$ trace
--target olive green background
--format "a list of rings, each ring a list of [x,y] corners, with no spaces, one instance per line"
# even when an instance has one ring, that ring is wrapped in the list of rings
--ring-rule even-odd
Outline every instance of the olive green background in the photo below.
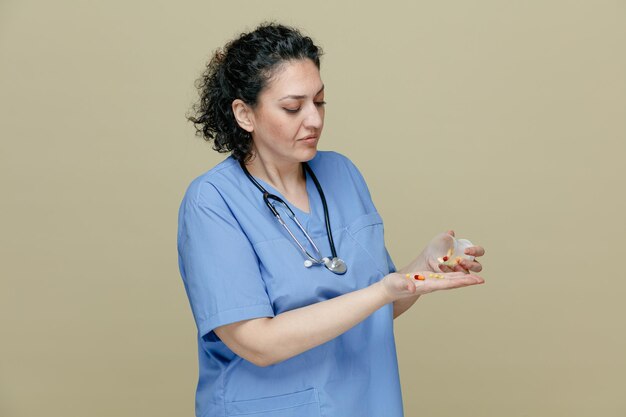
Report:
[[[176,235],[178,205],[189,182],[224,158],[198,137],[184,116],[197,97],[193,85],[212,51],[237,34],[270,19],[300,27],[325,48],[321,75],[326,85],[326,126],[319,148],[345,153],[360,167],[385,223],[388,247],[398,267],[410,261],[435,234],[451,229],[485,247],[485,285],[427,295],[395,322],[406,416],[626,416],[626,351],[624,245],[626,122],[626,7],[625,1],[387,1],[383,2],[205,1],[0,1],[0,256],[0,415],[4,417],[47,416],[192,416],[197,370],[195,328],[177,266]]]

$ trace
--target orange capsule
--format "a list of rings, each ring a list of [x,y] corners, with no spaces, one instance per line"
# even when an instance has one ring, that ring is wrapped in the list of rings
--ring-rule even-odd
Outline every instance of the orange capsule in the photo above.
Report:
[[[417,280],[425,280],[425,277],[418,274],[413,277]]]

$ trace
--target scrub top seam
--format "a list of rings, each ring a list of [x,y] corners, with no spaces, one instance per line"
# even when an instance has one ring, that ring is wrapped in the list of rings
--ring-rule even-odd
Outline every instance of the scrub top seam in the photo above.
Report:
[[[303,403],[286,407],[279,408],[268,410],[266,411],[268,412],[272,412],[286,410],[293,408],[300,407],[311,404],[316,404],[320,405],[318,401],[311,401],[309,402]],[[259,414],[259,411],[253,411],[251,412],[240,413],[234,414],[228,414],[228,416],[239,416],[255,414]],[[261,411],[261,413],[265,413],[265,411]]]
[[[372,262],[374,266],[383,276],[387,274],[388,273],[382,270],[381,270],[375,261],[376,258],[372,255],[370,251],[361,243],[361,241],[356,238],[356,236],[348,230],[347,233],[354,242],[367,254],[372,261]],[[367,226],[366,227],[369,227],[377,225],[378,224],[376,224]],[[365,227],[358,229],[362,231]]]
[[[236,222],[241,232],[245,237],[252,246],[253,242],[251,238],[244,229],[241,224],[239,220],[233,211],[232,207],[228,203],[222,192],[219,187],[215,184],[207,181],[206,184],[212,187],[215,191],[220,197],[224,205],[228,212]],[[202,207],[198,198],[195,203],[200,207]]]

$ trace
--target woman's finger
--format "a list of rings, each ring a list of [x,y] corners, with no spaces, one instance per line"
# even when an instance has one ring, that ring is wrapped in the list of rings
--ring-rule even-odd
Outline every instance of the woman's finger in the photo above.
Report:
[[[467,286],[483,284],[485,280],[476,275],[467,274],[456,272],[454,273],[445,274],[445,279],[436,279],[427,278],[423,285],[424,287],[420,289],[426,293],[441,290],[446,290],[465,287]]]
[[[450,272],[441,274],[433,273],[425,273],[422,279],[414,280],[414,284],[416,289],[416,293],[421,294],[426,294],[441,290],[446,290],[474,285],[483,284],[485,279],[475,274],[469,274],[461,272]],[[414,277],[414,275],[409,275],[410,279]]]
[[[471,274],[455,272],[455,273],[444,274],[444,281],[447,280],[457,283],[461,283],[465,285],[481,284],[484,283],[484,279],[478,275],[474,274]]]
[[[467,271],[477,272],[481,272],[483,268],[481,264],[480,263],[476,261],[472,261],[465,259],[464,258],[461,262],[461,266]]]
[[[465,250],[465,254],[477,257],[482,256],[486,253],[483,247],[479,246],[473,246],[466,249]]]

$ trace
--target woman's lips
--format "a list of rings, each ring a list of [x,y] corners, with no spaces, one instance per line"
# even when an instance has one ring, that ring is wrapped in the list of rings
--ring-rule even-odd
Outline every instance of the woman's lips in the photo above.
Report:
[[[311,136],[306,137],[298,140],[301,141],[308,143],[316,142],[318,140],[319,136],[313,135]]]

